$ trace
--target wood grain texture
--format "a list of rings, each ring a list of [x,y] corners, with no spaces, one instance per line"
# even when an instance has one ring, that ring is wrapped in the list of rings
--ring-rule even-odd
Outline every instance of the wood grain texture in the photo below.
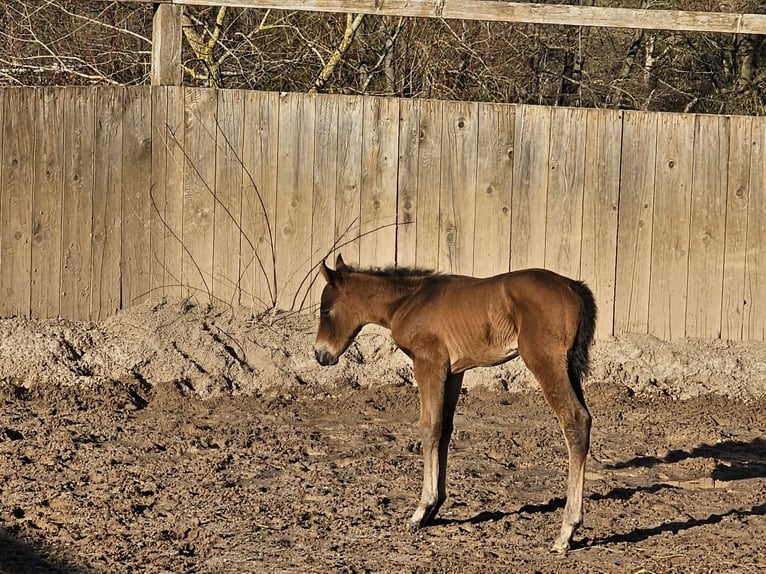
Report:
[[[418,202],[416,208],[417,217],[416,266],[429,269],[437,269],[439,263],[440,241],[440,212],[442,161],[448,161],[448,158],[442,158],[443,123],[442,118],[442,102],[431,100],[423,100],[420,104],[420,121],[418,152]]]
[[[276,303],[276,279],[275,275],[276,241],[275,232],[277,192],[277,172],[279,109],[279,96],[275,93],[256,92],[248,91],[245,95],[245,113],[248,128],[244,133],[244,173],[242,207],[242,293],[241,302],[259,312],[273,307]]]
[[[597,110],[588,110],[586,114],[585,173],[582,218],[582,241],[580,249],[580,276],[592,289],[598,308],[598,318],[595,337],[603,339],[614,334],[616,267],[618,228],[618,214],[620,191],[621,144],[622,134],[622,113],[617,111]]]
[[[34,186],[32,193],[31,277],[31,291],[30,312],[33,317],[51,317],[60,315],[61,267],[63,168],[65,159],[64,136],[64,91],[59,88],[46,88],[36,93],[35,103],[36,107],[35,117]]]
[[[61,271],[60,315],[66,319],[79,320],[90,318],[92,279],[92,247],[94,183],[95,129],[95,91],[85,88],[65,89],[63,116],[64,127],[63,144],[65,150],[63,172]]]
[[[201,302],[213,302],[212,276],[213,272],[215,192],[215,162],[210,160],[215,158],[216,148],[217,97],[215,91],[188,88],[184,90],[185,99],[184,114],[184,187],[182,237],[183,255],[181,280],[185,289],[194,300]]]
[[[695,120],[695,140],[690,229],[689,233],[688,294],[686,310],[686,337],[719,338],[721,331],[721,302],[723,283],[723,271],[725,219],[727,178],[729,149],[728,118],[716,116],[697,116]]]
[[[743,310],[744,316],[743,339],[748,340],[766,341],[766,164],[763,160],[766,149],[766,121],[753,121],[751,134],[750,191],[748,205],[747,244],[746,248]]]
[[[473,275],[474,245],[474,237],[476,210],[478,123],[478,105],[474,103],[456,102],[444,102],[442,111],[443,125],[442,156],[449,158],[449,162],[442,162],[440,213],[440,240],[439,269],[445,272],[466,275]]]
[[[745,274],[749,210],[752,139],[752,120],[748,117],[731,117],[729,121],[729,149],[726,212],[722,302],[721,335],[725,339],[740,340],[744,336],[745,290]]]
[[[246,123],[244,104],[244,90],[224,90],[218,92],[216,132],[215,192],[213,236],[214,243],[212,289],[215,298],[231,305],[240,302],[241,270],[240,264],[241,238],[244,135]]]
[[[346,262],[353,265],[358,265],[360,261],[360,242],[359,237],[361,230],[360,219],[361,213],[362,165],[362,139],[364,115],[363,98],[359,96],[346,96],[341,99],[338,114],[338,136],[336,201],[335,222],[335,238],[336,248],[330,256],[330,263],[334,264],[336,254],[342,254]]]
[[[360,261],[363,266],[386,266],[395,264],[396,251],[395,247],[397,215],[397,181],[399,100],[391,98],[366,98],[363,103],[364,111],[364,126],[362,142],[362,180],[360,210]]]
[[[306,285],[305,278],[311,273],[311,227],[313,200],[313,172],[315,148],[315,96],[302,94],[282,94],[280,98],[279,119],[279,143],[276,216],[276,251],[277,306],[284,309],[294,309],[304,297]]]
[[[511,265],[512,270],[534,267],[541,267],[545,266],[546,221],[551,124],[551,108],[524,105],[517,108],[515,127],[515,137],[514,170],[512,204]]]
[[[307,280],[310,284],[309,296],[303,304],[316,308],[319,304],[324,281],[317,277],[318,264],[332,252],[335,239],[335,220],[338,153],[338,134],[337,127],[339,107],[340,103],[338,98],[327,96],[316,96],[315,153],[313,170],[314,174],[314,189],[311,224],[312,228],[311,243],[310,271]]]
[[[16,89],[6,92],[2,129],[3,149],[2,182],[2,195],[0,199],[0,286],[0,315],[5,316],[30,316],[32,209],[32,191],[35,181],[35,141],[36,91],[29,89]]]
[[[688,276],[689,226],[694,143],[694,117],[677,114],[663,114],[659,119],[657,144],[654,215],[649,303],[649,332],[663,339],[670,340],[685,337],[685,329]]]
[[[123,307],[121,288],[122,206],[123,166],[123,114],[125,89],[99,88],[96,98],[95,121],[94,190],[93,199],[92,253],[91,279],[92,291],[90,319],[99,320],[114,314]]]
[[[417,263],[417,230],[420,223],[417,216],[418,206],[418,176],[420,129],[420,101],[413,99],[400,101],[400,109],[398,155],[398,197],[397,201],[398,221],[396,243],[397,250],[396,255],[397,265],[405,267],[414,267]]]
[[[657,149],[657,115],[643,112],[625,112],[623,120],[621,171],[621,185],[619,203],[615,299],[615,334],[627,332],[648,333],[649,294],[651,263],[655,185],[655,168]]]
[[[551,116],[547,192],[545,232],[545,267],[554,271],[570,277],[580,277],[584,183],[585,179],[586,121],[585,109],[567,108],[553,108]]]
[[[121,246],[121,285],[123,306],[127,307],[138,304],[148,299],[151,287],[150,277],[151,259],[146,255],[151,253],[151,198],[149,194],[151,187],[152,164],[151,91],[146,87],[131,87],[126,90],[124,102],[122,163],[123,173],[122,200],[122,230],[124,237]]]
[[[501,104],[480,104],[478,108],[478,144],[476,198],[476,212],[474,234],[473,273],[477,276],[489,276],[510,271],[511,204],[512,200],[514,144],[514,129],[515,107]]]

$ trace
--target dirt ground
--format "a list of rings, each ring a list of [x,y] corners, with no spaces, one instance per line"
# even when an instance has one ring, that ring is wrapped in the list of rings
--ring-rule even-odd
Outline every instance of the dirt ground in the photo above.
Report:
[[[180,300],[137,307],[98,324],[14,319],[0,321],[0,572],[26,573],[484,572],[757,573],[766,568],[766,344],[719,341],[662,342],[647,336],[625,336],[595,344],[593,374],[584,388],[595,421],[586,481],[585,522],[566,557],[547,551],[558,531],[563,507],[566,455],[556,420],[521,362],[470,373],[459,405],[449,467],[449,496],[435,525],[414,532],[407,521],[418,500],[422,466],[415,426],[418,400],[409,363],[384,330],[366,329],[336,367],[321,368],[312,360],[314,317],[304,314],[250,317],[244,309],[203,308]]]

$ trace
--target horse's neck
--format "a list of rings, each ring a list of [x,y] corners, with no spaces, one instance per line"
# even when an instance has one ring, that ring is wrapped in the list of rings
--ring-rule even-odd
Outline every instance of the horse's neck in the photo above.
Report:
[[[367,275],[363,278],[364,284],[360,291],[364,293],[362,304],[366,309],[368,322],[390,328],[391,317],[399,302],[410,295],[417,287],[417,282],[410,278],[382,277]]]

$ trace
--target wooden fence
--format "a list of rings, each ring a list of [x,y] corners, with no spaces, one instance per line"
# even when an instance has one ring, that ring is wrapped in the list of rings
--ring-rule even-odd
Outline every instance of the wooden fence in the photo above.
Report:
[[[764,340],[766,336],[766,167],[762,151],[766,141],[766,118],[708,116],[382,98],[208,90],[176,87],[8,89],[0,91],[0,315],[98,319],[153,296],[186,296],[254,307],[303,308],[316,302],[315,265],[337,247],[348,261],[366,266],[400,264],[482,276],[530,266],[543,266],[589,281],[600,307],[599,337],[622,332],[648,332],[663,338],[696,337]]]

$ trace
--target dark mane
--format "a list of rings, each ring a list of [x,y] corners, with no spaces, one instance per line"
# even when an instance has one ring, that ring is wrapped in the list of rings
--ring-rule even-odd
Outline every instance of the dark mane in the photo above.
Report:
[[[421,268],[392,266],[381,268],[371,268],[357,269],[347,265],[346,264],[345,271],[362,273],[382,277],[420,277],[436,275],[439,274],[433,270]]]

